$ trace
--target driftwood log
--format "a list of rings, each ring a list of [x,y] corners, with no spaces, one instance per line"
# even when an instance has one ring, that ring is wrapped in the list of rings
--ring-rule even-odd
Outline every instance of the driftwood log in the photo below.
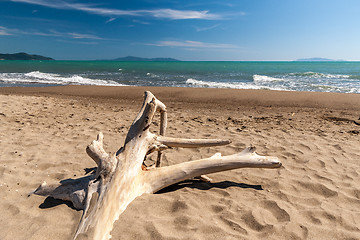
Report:
[[[47,196],[72,202],[75,208],[83,210],[81,219],[73,239],[89,239],[102,240],[109,239],[113,225],[120,215],[135,198],[145,193],[153,193],[168,186],[190,178],[199,177],[206,181],[210,180],[204,174],[240,168],[277,168],[281,166],[281,162],[276,157],[260,156],[256,154],[254,148],[250,147],[237,154],[226,156],[222,156],[218,153],[209,158],[177,164],[172,166],[160,167],[161,151],[174,147],[206,147],[230,144],[230,140],[208,139],[187,139],[167,137],[165,135],[167,124],[167,114],[165,105],[161,102],[150,92],[145,92],[144,104],[129,130],[124,145],[114,155],[110,155],[103,149],[103,136],[101,132],[97,137],[86,149],[87,154],[96,162],[97,168],[95,173],[81,178],[64,180],[56,184],[41,184],[33,193],[38,195]],[[156,135],[150,132],[151,123],[156,112],[160,112],[160,135]],[[144,164],[147,155],[155,151],[159,151],[156,166],[148,169]]]

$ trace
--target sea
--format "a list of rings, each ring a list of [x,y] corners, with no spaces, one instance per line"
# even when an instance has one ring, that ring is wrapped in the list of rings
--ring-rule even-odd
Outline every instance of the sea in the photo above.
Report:
[[[42,87],[64,85],[91,85],[114,86],[155,86],[178,87],[213,88],[249,89],[259,89],[291,91],[333,92],[348,93],[360,93],[360,62],[335,61],[319,62],[285,61],[190,61],[168,62],[145,62],[99,61],[4,61],[0,62],[0,87],[23,86],[21,87],[34,86]]]

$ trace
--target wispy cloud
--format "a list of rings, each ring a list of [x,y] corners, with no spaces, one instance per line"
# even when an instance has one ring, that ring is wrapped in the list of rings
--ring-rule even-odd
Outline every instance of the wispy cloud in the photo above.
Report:
[[[18,30],[19,36],[20,34],[27,35],[34,35],[38,36],[53,37],[63,37],[64,35],[64,33],[58,32],[54,30],[51,30],[47,32],[35,31],[37,30],[33,31],[31,31],[25,32],[27,31],[22,31]]]
[[[215,14],[211,14],[207,11],[199,11],[185,10],[185,11],[169,9],[160,9],[156,10],[138,10],[142,13],[148,14],[153,16],[154,17],[158,18],[179,19],[205,19],[210,20],[219,19],[220,17],[219,15]]]
[[[113,21],[117,19],[115,18],[111,18],[109,19],[104,23],[108,23]]]
[[[142,24],[144,25],[148,25],[151,23],[147,22],[134,19],[133,22],[136,23]]]
[[[91,39],[102,40],[103,38],[93,35],[89,34],[75,33],[67,33],[71,38],[76,39]]]
[[[210,20],[219,19],[222,17],[217,14],[213,14],[206,11],[183,10],[165,9],[143,10],[126,10],[107,8],[96,7],[96,6],[91,4],[77,3],[71,3],[66,1],[60,0],[54,0],[50,1],[44,0],[12,0],[10,1],[39,5],[51,8],[61,9],[68,10],[75,10],[87,12],[91,14],[115,17],[114,16],[140,16],[168,19],[174,20],[187,19],[205,19]]]
[[[32,30],[28,30],[12,29],[1,26],[0,27],[0,36],[13,35],[13,36],[26,35],[40,36],[49,37],[56,37],[72,39],[82,39],[103,40],[107,40],[105,39],[95,35],[83,33],[69,32],[60,32],[53,30],[48,31],[44,32],[45,31]]]
[[[0,26],[0,36],[6,36],[12,35],[14,34],[10,33],[9,29],[5,28],[7,27]]]
[[[204,42],[194,41],[188,41],[190,40],[186,41],[162,41],[152,44],[148,44],[146,45],[151,45],[165,47],[173,47],[192,48],[203,48],[222,49],[233,49],[238,48],[238,46],[231,44],[208,43]]]
[[[219,26],[221,24],[216,24],[208,27],[204,27],[200,28],[201,27],[195,27],[195,28],[197,32],[210,30],[215,28]]]
[[[56,41],[60,42],[74,44],[89,45],[94,45],[98,44],[97,42],[93,42],[77,41],[72,41],[59,39]]]

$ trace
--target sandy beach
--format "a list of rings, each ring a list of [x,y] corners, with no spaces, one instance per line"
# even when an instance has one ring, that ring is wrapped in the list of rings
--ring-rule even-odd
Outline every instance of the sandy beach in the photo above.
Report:
[[[83,177],[87,169],[96,166],[84,150],[100,131],[104,133],[105,151],[114,152],[122,146],[128,129],[142,105],[144,91],[149,90],[168,107],[168,136],[191,138],[224,138],[233,141],[229,146],[195,149],[172,149],[165,152],[163,166],[209,157],[217,152],[227,155],[236,153],[251,145],[255,146],[259,154],[279,157],[283,166],[278,169],[241,169],[211,174],[212,184],[190,180],[169,187],[156,194],[145,194],[133,201],[115,224],[111,234],[113,239],[322,239],[360,239],[360,94],[353,94],[248,90],[143,87],[119,87],[64,86],[40,88],[22,87],[0,88],[0,239],[72,239],[82,213],[74,209],[71,203],[35,195],[27,196],[44,181],[51,183],[64,179]],[[152,132],[159,131],[153,127]]]

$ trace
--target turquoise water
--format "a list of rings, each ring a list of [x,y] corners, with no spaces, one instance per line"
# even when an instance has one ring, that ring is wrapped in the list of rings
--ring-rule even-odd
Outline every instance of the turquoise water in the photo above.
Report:
[[[100,85],[119,86],[123,85],[138,86],[160,86],[183,87],[222,88],[247,89],[258,89],[304,91],[338,92],[349,93],[360,93],[360,62],[130,62],[108,61],[0,61],[0,86],[47,86],[77,84],[86,85]]]

